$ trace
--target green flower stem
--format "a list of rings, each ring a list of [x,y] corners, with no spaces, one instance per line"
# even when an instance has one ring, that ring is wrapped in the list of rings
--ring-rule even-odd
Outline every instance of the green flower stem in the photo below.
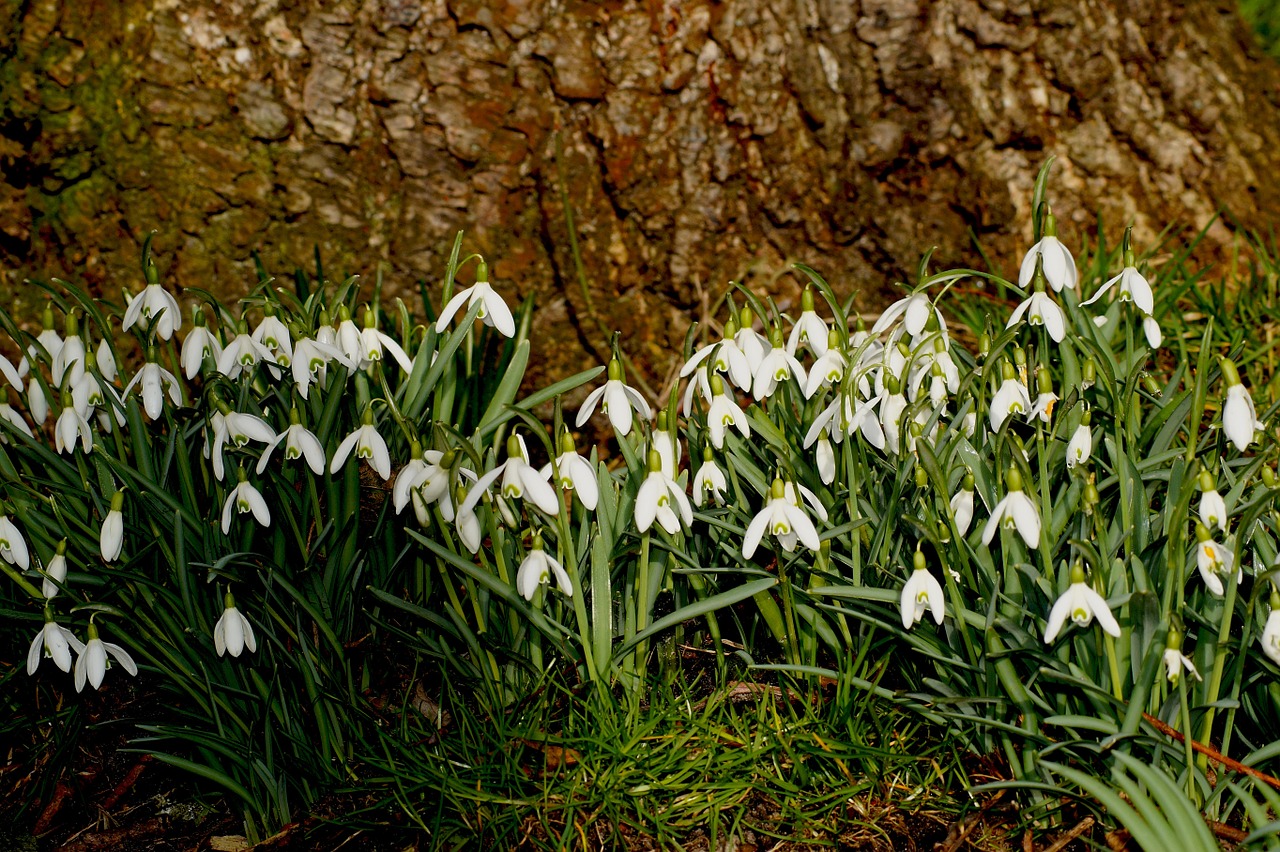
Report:
[[[0,571],[2,571],[12,580],[32,597],[37,600],[43,600],[44,596],[41,590],[37,588],[31,583],[19,572],[7,562],[0,560]]]
[[[1195,781],[1195,773],[1191,770],[1195,763],[1193,740],[1193,723],[1190,711],[1186,672],[1181,672],[1178,678],[1178,687],[1181,711],[1180,726],[1183,734],[1184,756],[1186,768],[1186,790],[1188,798],[1193,802],[1198,802]]]
[[[569,519],[573,510],[573,498],[565,495],[564,491],[558,488],[560,503],[560,510],[557,514],[558,537],[561,550],[562,563],[570,578],[573,588],[572,603],[578,630],[578,637],[584,665],[589,679],[594,682],[598,681],[599,673],[595,664],[591,638],[591,625],[586,611],[585,592],[581,577],[574,539],[569,527]],[[553,470],[552,483],[558,482],[558,470]],[[553,452],[552,457],[553,468],[555,456]]]
[[[1116,639],[1105,633],[1103,637],[1105,654],[1107,658],[1112,688],[1112,694],[1118,701],[1123,702],[1124,698],[1121,678],[1116,651]]]
[[[1215,650],[1213,666],[1204,703],[1206,707],[1202,721],[1200,742],[1210,743],[1215,715],[1215,709],[1212,705],[1218,700],[1227,658],[1225,650],[1231,639],[1231,625],[1238,588],[1236,567],[1233,563],[1223,601],[1223,610]],[[1207,769],[1207,757],[1201,753],[1196,764],[1202,773]]]
[[[650,553],[651,533],[647,531],[641,535],[641,546],[636,584],[634,596],[636,600],[636,633],[641,632],[648,627],[651,604],[649,599],[650,577]],[[636,664],[635,670],[640,680],[640,684],[644,682],[645,671],[647,666],[648,644],[647,640],[637,644],[634,653]]]

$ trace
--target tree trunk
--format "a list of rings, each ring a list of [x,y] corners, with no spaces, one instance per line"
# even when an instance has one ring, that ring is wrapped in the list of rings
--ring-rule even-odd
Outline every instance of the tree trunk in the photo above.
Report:
[[[331,277],[384,269],[388,289],[437,281],[456,230],[488,258],[500,291],[537,294],[541,375],[560,375],[603,357],[607,329],[623,328],[626,348],[660,377],[674,361],[690,317],[735,279],[790,303],[798,287],[780,276],[795,259],[821,270],[840,292],[875,302],[935,244],[939,265],[980,264],[974,236],[999,268],[1011,273],[1030,240],[1030,186],[1047,155],[1058,157],[1050,193],[1064,239],[1076,247],[1094,238],[1099,213],[1112,240],[1131,222],[1141,250],[1167,225],[1202,229],[1222,207],[1251,228],[1274,228],[1280,210],[1278,78],[1230,4],[1155,0],[650,0],[646,2],[419,0],[220,0],[0,0],[0,265],[25,310],[37,299],[17,285],[25,277],[65,276],[118,300],[118,288],[137,289],[140,237],[153,228],[164,280],[239,296],[256,283],[250,256],[255,248],[277,275],[309,263],[318,244]],[[1230,219],[1210,227],[1208,246],[1230,246]],[[586,288],[581,289],[569,238],[572,215]]]

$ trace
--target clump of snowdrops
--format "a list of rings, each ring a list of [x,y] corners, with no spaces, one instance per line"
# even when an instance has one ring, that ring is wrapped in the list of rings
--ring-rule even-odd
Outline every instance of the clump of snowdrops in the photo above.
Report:
[[[1164,340],[1160,318],[1175,299],[1126,231],[1120,250],[1079,268],[1044,197],[1046,169],[1035,187],[1035,239],[1014,280],[969,269],[930,273],[928,256],[904,296],[875,319],[855,316],[817,272],[799,264],[799,311],[786,312],[737,286],[723,300],[723,320],[690,331],[680,385],[660,401],[629,385],[618,338],[610,362],[516,401],[530,351],[527,308],[512,313],[482,258],[452,252],[438,314],[423,322],[351,281],[278,287],[268,278],[235,310],[188,286],[189,320],[144,253],[145,286],[120,307],[90,299],[70,284],[54,288],[38,335],[3,317],[21,360],[0,362],[9,386],[0,449],[0,565],[23,598],[12,606],[30,626],[29,672],[99,687],[121,672],[159,681],[181,698],[182,720],[150,727],[149,748],[240,796],[252,825],[274,826],[323,788],[359,777],[364,726],[379,723],[363,697],[388,663],[430,662],[489,695],[496,707],[521,699],[547,677],[635,692],[680,670],[672,646],[698,647],[804,683],[836,682],[841,696],[870,691],[949,727],[974,752],[1003,751],[1019,785],[1079,779],[1073,763],[1100,769],[1111,754],[1138,754],[1220,818],[1241,807],[1261,827],[1248,776],[1218,786],[1193,740],[1251,765],[1274,759],[1280,647],[1274,430],[1250,396],[1239,351],[1213,351],[1211,325]],[[944,313],[950,290],[965,280],[1018,295],[1016,308],[975,328],[976,348],[961,347]],[[613,429],[612,465],[575,433],[595,417]],[[566,418],[564,395],[593,382],[585,400]],[[1126,756],[1114,769],[1122,787],[1132,771]]]

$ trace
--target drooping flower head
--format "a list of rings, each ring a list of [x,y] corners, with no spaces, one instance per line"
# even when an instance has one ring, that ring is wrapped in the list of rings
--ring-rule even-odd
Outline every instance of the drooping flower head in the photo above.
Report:
[[[1106,634],[1119,638],[1120,628],[1105,599],[1086,582],[1083,564],[1078,561],[1071,567],[1069,588],[1055,603],[1049,616],[1044,637],[1045,644],[1051,644],[1058,635],[1068,618],[1079,627],[1086,627],[1095,617]]]
[[[624,383],[622,365],[618,358],[612,357],[608,366],[608,378],[605,384],[588,395],[577,415],[576,425],[579,429],[587,423],[599,403],[619,436],[629,435],[633,421],[633,410],[648,420],[652,415],[650,406],[640,393]]]
[[[1171,629],[1168,634],[1163,660],[1167,681],[1176,686],[1182,674],[1186,672],[1197,680],[1202,680],[1193,662],[1185,655],[1181,651],[1183,637],[1177,629]]]
[[[1240,452],[1244,452],[1254,440],[1255,431],[1264,428],[1263,424],[1257,420],[1254,404],[1249,392],[1242,383],[1235,365],[1232,361],[1226,358],[1219,358],[1223,380],[1227,387],[1227,392],[1222,411],[1222,430]]]
[[[246,648],[251,652],[256,652],[256,639],[252,626],[246,617],[238,610],[232,593],[228,591],[224,597],[224,611],[215,626],[213,635],[216,653],[220,656],[227,654],[237,658]]]
[[[109,664],[108,654],[112,657],[131,675],[136,676],[138,669],[130,655],[121,646],[111,643],[103,642],[99,637],[97,628],[91,618],[87,630],[88,640],[83,647],[75,664],[74,676],[77,693],[82,691],[86,681],[96,689],[100,687]]]
[[[1203,523],[1197,523],[1196,528],[1197,543],[1196,548],[1197,567],[1203,581],[1211,593],[1220,598],[1225,592],[1222,576],[1230,574],[1234,566],[1234,556],[1232,552],[1214,540],[1208,528]],[[1236,578],[1237,582],[1243,582],[1243,568],[1237,568]]]
[[[1030,284],[1039,258],[1043,266],[1043,273],[1047,281],[1055,292],[1060,292],[1065,288],[1075,289],[1078,278],[1076,266],[1071,253],[1058,238],[1056,218],[1046,206],[1043,234],[1042,238],[1027,251],[1020,268],[1018,284],[1024,289]]]
[[[516,584],[518,592],[527,600],[532,601],[540,585],[551,582],[553,575],[558,589],[569,598],[573,595],[572,583],[562,564],[555,558],[547,554],[543,548],[541,532],[534,534],[532,546],[518,569]]]
[[[1035,505],[1023,490],[1022,474],[1012,465],[1006,475],[1006,481],[1008,490],[1004,498],[997,503],[983,531],[983,543],[989,545],[998,528],[1016,529],[1028,548],[1034,549],[1038,548],[1041,528],[1041,520]]]
[[[1202,467],[1198,479],[1202,494],[1198,509],[1199,517],[1202,524],[1211,529],[1216,526],[1222,532],[1227,532],[1227,508],[1224,499],[1216,488],[1216,484],[1212,472],[1206,467]]]
[[[1024,316],[1030,325],[1044,327],[1053,341],[1059,343],[1064,339],[1066,318],[1060,306],[1045,292],[1046,278],[1043,269],[1043,254],[1036,253],[1035,271],[1031,279],[1033,290],[1032,295],[1018,305],[1006,324],[1006,329],[1012,328],[1020,322]]]
[[[793,327],[787,343],[787,350],[794,358],[800,346],[805,346],[817,358],[821,358],[827,351],[829,340],[827,324],[816,314],[814,297],[811,287],[807,285],[802,292],[801,305],[802,312]]]
[[[900,612],[904,629],[910,629],[921,620],[925,612],[929,611],[937,625],[941,625],[945,616],[944,594],[942,587],[927,569],[924,554],[918,550],[914,553],[914,571],[903,587],[900,598]]]
[[[436,332],[443,334],[449,323],[465,302],[468,310],[479,302],[480,308],[477,317],[487,325],[497,329],[500,333],[509,338],[515,336],[515,325],[513,315],[503,300],[493,289],[488,280],[488,266],[483,260],[477,264],[475,285],[457,292],[444,307],[436,323]]]

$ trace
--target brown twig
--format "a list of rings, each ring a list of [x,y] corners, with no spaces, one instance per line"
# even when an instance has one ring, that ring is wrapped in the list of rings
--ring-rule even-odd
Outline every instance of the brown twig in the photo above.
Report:
[[[1235,827],[1211,820],[1206,819],[1205,822],[1217,838],[1224,839],[1237,844],[1241,843],[1247,838],[1248,834],[1240,829]]]
[[[147,763],[151,761],[152,756],[148,754],[142,756],[110,794],[101,804],[101,808],[105,811],[111,811],[138,780],[144,770]]]
[[[1201,743],[1195,740],[1191,740],[1191,745],[1193,750],[1234,771],[1251,776],[1271,786],[1276,789],[1280,789],[1280,779],[1256,769],[1247,766],[1222,754],[1210,746]],[[1166,723],[1149,714],[1143,713],[1144,718],[1160,732],[1181,742],[1187,741],[1185,735]]]
[[[1093,827],[1095,821],[1093,817],[1086,817],[1069,831],[1057,839],[1053,844],[1046,848],[1043,852],[1059,852],[1071,842]]]

